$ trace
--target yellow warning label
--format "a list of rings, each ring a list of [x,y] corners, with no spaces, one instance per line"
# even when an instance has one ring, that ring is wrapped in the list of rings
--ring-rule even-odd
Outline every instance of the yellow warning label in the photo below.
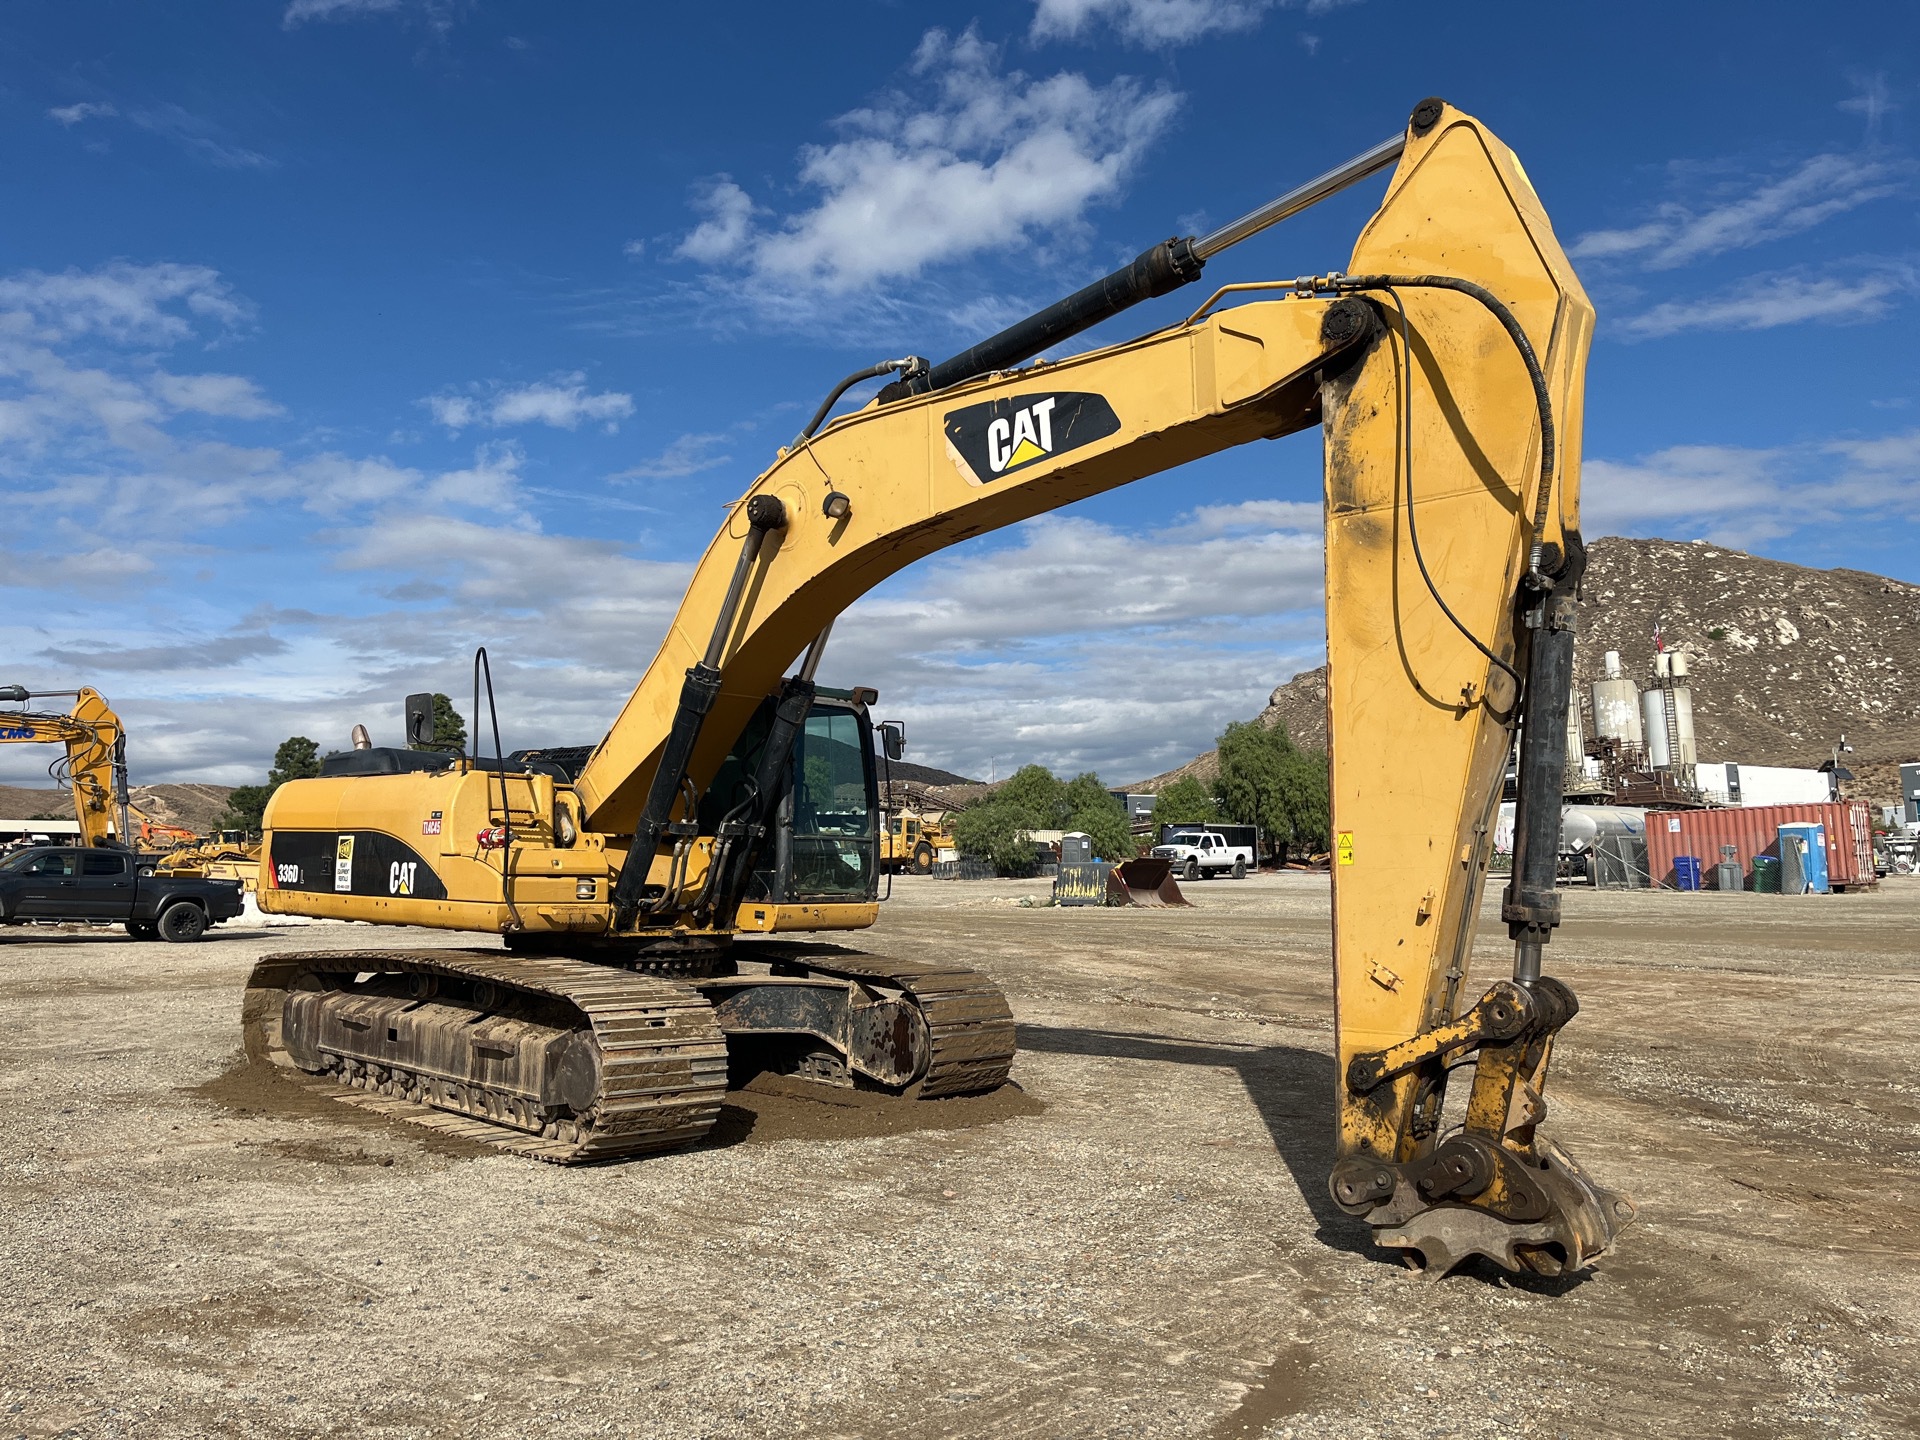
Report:
[[[1354,841],[1353,832],[1338,832],[1336,838],[1336,863],[1340,865],[1352,865],[1354,861]]]
[[[350,834],[337,836],[334,887],[337,892],[350,892],[352,888],[352,879],[354,844],[355,837]]]

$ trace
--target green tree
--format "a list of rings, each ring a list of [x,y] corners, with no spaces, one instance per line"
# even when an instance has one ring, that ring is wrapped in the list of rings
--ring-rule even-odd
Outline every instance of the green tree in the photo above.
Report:
[[[1137,853],[1123,806],[1109,794],[1097,775],[1090,772],[1064,783],[1043,766],[1029,765],[1018,771],[988,799],[962,812],[953,822],[954,841],[963,854],[986,860],[1001,875],[1018,876],[1035,872],[1032,832],[1039,830],[1083,831],[1088,834],[1097,857],[1120,861]]]
[[[293,736],[284,741],[276,750],[272,766],[268,774],[268,786],[274,788],[290,780],[318,777],[320,772],[317,742],[302,736]]]
[[[433,696],[433,722],[432,735],[428,741],[410,746],[414,749],[452,753],[464,753],[467,745],[467,730],[463,719],[448,695],[436,692]]]
[[[1160,825],[1187,822],[1211,822],[1220,819],[1219,807],[1210,789],[1198,779],[1187,775],[1162,789],[1157,796],[1151,818],[1157,832]]]
[[[277,748],[265,785],[237,787],[229,796],[227,813],[220,818],[217,828],[240,830],[248,834],[259,834],[263,828],[264,812],[278,786],[290,780],[312,778],[320,774],[317,742],[302,736],[292,736]]]
[[[1060,829],[1085,832],[1089,837],[1096,857],[1115,862],[1131,859],[1138,854],[1138,846],[1132,834],[1130,821],[1124,805],[1114,797],[1096,774],[1088,771],[1065,785],[1066,820]]]
[[[1282,852],[1289,849],[1324,850],[1331,825],[1327,757],[1320,752],[1302,752],[1293,745],[1282,725],[1268,727],[1256,721],[1231,723],[1217,741],[1221,768],[1213,790],[1223,820],[1260,825],[1268,844]]]

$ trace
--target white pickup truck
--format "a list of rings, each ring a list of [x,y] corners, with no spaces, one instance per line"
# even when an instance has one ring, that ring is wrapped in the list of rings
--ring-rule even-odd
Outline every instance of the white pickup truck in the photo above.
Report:
[[[1236,880],[1243,879],[1256,862],[1251,846],[1230,844],[1221,833],[1201,828],[1188,831],[1181,831],[1168,836],[1166,842],[1155,846],[1150,853],[1152,857],[1170,861],[1176,874],[1183,879],[1192,880],[1229,874]]]

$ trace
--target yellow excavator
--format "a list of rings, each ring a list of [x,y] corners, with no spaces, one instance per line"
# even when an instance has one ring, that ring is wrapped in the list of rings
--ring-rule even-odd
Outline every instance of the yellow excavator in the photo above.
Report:
[[[1541,964],[1559,917],[1554,881],[1576,594],[1584,563],[1578,515],[1583,380],[1594,315],[1516,155],[1474,118],[1430,99],[1387,141],[1211,235],[1168,240],[1096,283],[937,366],[909,356],[849,376],[727,515],[643,679],[598,747],[503,754],[457,756],[368,747],[278,789],[268,811],[260,895],[263,910],[498,934],[504,947],[286,954],[259,962],[244,1002],[247,1050],[350,1099],[560,1163],[694,1143],[713,1125],[731,1064],[924,1098],[980,1091],[1006,1080],[1015,1050],[1011,1016],[999,989],[964,965],[892,961],[795,938],[874,924],[879,860],[874,751],[897,755],[899,733],[871,722],[872,689],[831,690],[814,679],[835,618],[888,575],[944,547],[1233,446],[1323,427],[1338,1084],[1333,1200],[1411,1262],[1442,1274],[1473,1256],[1544,1275],[1584,1268],[1634,1216],[1630,1202],[1595,1185],[1542,1130],[1550,1048],[1578,1006]],[[1393,174],[1344,271],[1223,287],[1179,324],[1064,360],[1025,363],[1128,306],[1195,281],[1210,256],[1389,165]],[[1513,869],[1500,909],[1514,947],[1511,979],[1466,985],[1502,781],[1518,733],[1519,803]],[[891,374],[873,402],[824,423],[854,382]],[[427,697],[411,698],[409,739],[430,730]]]
[[[52,780],[71,791],[82,846],[131,844],[125,733],[119,718],[99,693],[88,686],[75,691],[35,692],[18,685],[0,686],[0,702],[26,706],[29,702],[47,699],[71,699],[73,703],[66,713],[25,709],[0,711],[0,742],[53,743],[63,746],[63,753],[48,767]]]

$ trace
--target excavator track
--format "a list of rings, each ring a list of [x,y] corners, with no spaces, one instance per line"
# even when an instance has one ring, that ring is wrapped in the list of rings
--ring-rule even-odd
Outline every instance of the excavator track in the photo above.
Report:
[[[705,998],[682,985],[587,961],[486,951],[434,949],[291,953],[260,960],[250,978],[242,1010],[245,1051],[351,1103],[546,1162],[575,1165],[690,1145],[704,1137],[717,1119],[727,1080],[726,1041]],[[345,1025],[357,1043],[331,1047],[317,1034]],[[444,991],[484,997],[482,1005],[446,1003]],[[520,1083],[501,1083],[495,1073],[517,1067]],[[359,977],[373,977],[385,993],[365,990]],[[438,1064],[419,1063],[421,1048],[432,1049]],[[383,1024],[393,1056],[381,1060]],[[524,1078],[531,1062],[536,1084]]]
[[[1015,1026],[1006,997],[987,976],[963,966],[890,959],[835,950],[810,951],[803,947],[768,948],[776,965],[797,966],[814,973],[903,991],[922,1015],[928,1032],[928,1065],[906,1092],[923,1100],[990,1091],[1008,1080],[1016,1049]]]
[[[351,1104],[546,1162],[572,1165],[697,1144],[714,1125],[728,1082],[728,1040],[755,1032],[726,1025],[726,994],[753,984],[752,976],[712,977],[708,996],[698,980],[669,980],[602,963],[488,950],[306,951],[269,957],[255,965],[243,1004],[244,1045],[249,1058],[277,1065],[291,1078]],[[1015,1030],[1006,998],[988,978],[970,969],[791,946],[749,952],[783,979],[844,983],[854,1001],[875,991],[897,991],[918,1018],[918,1034],[889,1041],[887,1028],[853,1028],[885,1053],[869,1058],[868,1072],[911,1054],[917,1060],[898,1092],[906,1099],[935,1099],[992,1090],[1007,1081],[1015,1052]]]

